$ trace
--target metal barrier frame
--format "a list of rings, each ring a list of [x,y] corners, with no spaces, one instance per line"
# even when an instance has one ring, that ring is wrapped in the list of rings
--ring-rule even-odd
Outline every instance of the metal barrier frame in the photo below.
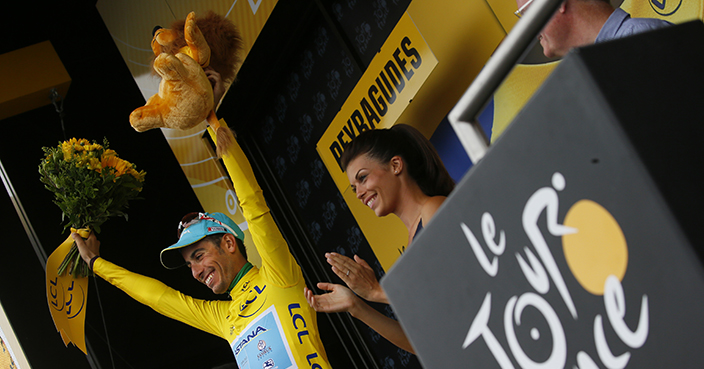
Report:
[[[544,27],[561,4],[563,0],[534,0],[530,7],[530,11],[523,16],[505,38],[452,110],[448,115],[448,119],[473,164],[477,163],[486,153],[489,147],[489,140],[479,124],[477,118],[500,85],[516,64],[523,56]]]

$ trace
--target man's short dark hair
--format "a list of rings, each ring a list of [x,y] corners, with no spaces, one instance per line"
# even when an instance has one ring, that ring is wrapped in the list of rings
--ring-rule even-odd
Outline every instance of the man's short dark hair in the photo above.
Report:
[[[223,236],[227,233],[220,233],[216,234],[213,234],[205,237],[204,240],[207,240],[211,242],[218,248],[220,248],[220,244],[222,240]],[[234,237],[236,241],[238,248],[240,252],[244,257],[246,260],[247,258],[247,253],[246,248],[243,242],[243,241],[236,237]]]

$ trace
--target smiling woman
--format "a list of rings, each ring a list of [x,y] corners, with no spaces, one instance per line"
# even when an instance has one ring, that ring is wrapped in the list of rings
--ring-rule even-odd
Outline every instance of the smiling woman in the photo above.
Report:
[[[365,205],[376,205],[376,199],[383,199],[379,192],[388,192],[387,207],[381,212],[375,210],[376,216],[383,216],[392,213],[396,214],[404,223],[409,231],[409,244],[423,220],[427,222],[454,187],[454,182],[448,173],[434,148],[426,138],[417,130],[409,125],[397,124],[391,128],[367,131],[363,132],[347,146],[341,158],[341,163],[347,174],[352,188]]]
[[[379,218],[393,213],[400,218],[409,232],[409,245],[434,215],[454,186],[454,182],[443,165],[436,151],[425,137],[413,127],[403,124],[397,124],[393,128],[365,131],[348,144],[341,158],[341,163],[347,174],[352,189],[360,201],[373,210]],[[377,312],[358,297],[374,302],[389,303],[376,278],[374,272],[364,260],[355,255],[354,260],[336,253],[327,253],[326,257],[333,270],[349,287],[327,283],[319,283],[318,288],[332,292],[318,296],[306,289],[306,297],[310,305],[318,312],[337,312],[346,311],[362,321],[393,343],[410,352],[414,351],[397,322]]]

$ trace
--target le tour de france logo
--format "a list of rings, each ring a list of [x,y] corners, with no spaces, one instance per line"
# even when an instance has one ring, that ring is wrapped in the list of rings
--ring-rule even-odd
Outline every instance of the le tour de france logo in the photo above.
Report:
[[[522,216],[522,228],[530,242],[512,256],[505,252],[509,235],[498,228],[489,212],[484,213],[481,220],[481,229],[487,252],[469,227],[463,223],[459,224],[482,269],[492,278],[500,273],[501,257],[515,257],[523,275],[533,290],[513,295],[506,301],[492,301],[491,291],[487,292],[481,306],[471,322],[461,349],[464,349],[482,339],[501,368],[514,368],[510,354],[521,368],[565,368],[568,360],[568,337],[563,324],[565,319],[572,319],[584,327],[580,338],[593,340],[595,350],[570,343],[571,360],[577,369],[625,368],[631,358],[631,352],[641,348],[648,338],[649,328],[648,296],[639,297],[640,306],[630,307],[629,314],[639,314],[635,330],[626,325],[626,298],[622,282],[628,266],[628,246],[620,225],[607,209],[592,200],[582,199],[571,205],[562,224],[558,223],[559,194],[566,186],[565,176],[556,171],[552,176],[551,186],[540,188],[531,195],[524,205]],[[561,271],[540,226],[561,241],[566,265],[580,286],[589,293],[600,298],[597,313],[590,316],[582,316],[571,294],[584,292],[569,290]],[[548,324],[544,333],[535,327],[524,327],[533,341],[540,341],[542,335],[548,333],[543,342],[551,346],[546,360],[538,362],[524,351],[524,347],[535,347],[518,339],[515,329],[520,326],[523,313],[527,307],[535,309]],[[628,349],[613,350],[606,339],[605,328],[607,324]],[[503,330],[489,327],[489,319],[493,314],[503,321]],[[560,296],[549,301],[544,297],[552,287]],[[555,309],[557,304],[569,312],[559,317]],[[505,337],[508,347],[504,347],[497,338],[497,334]]]

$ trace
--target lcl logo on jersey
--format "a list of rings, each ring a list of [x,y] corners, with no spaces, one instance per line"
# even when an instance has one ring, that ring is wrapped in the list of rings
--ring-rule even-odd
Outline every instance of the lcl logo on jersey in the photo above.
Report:
[[[682,4],[683,0],[650,0],[650,4],[652,9],[658,14],[664,16],[670,16],[678,11]]]
[[[243,318],[248,318],[253,316],[263,307],[267,300],[267,296],[264,296],[263,299],[259,299],[260,302],[258,307],[253,311],[248,309],[249,314],[244,315],[244,311],[253,304],[264,291],[266,288],[266,284],[261,289],[257,286],[250,290],[245,300],[244,304],[240,304],[240,313],[237,315]]]

